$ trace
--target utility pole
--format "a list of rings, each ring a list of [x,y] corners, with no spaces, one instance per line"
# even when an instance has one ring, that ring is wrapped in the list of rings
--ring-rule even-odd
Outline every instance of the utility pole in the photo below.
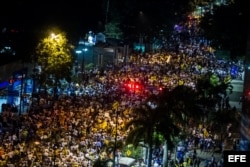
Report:
[[[106,13],[105,21],[105,25],[107,25],[108,18],[109,8],[109,0],[107,0]]]
[[[20,102],[19,111],[19,115],[21,115],[22,111],[21,112],[22,108],[23,103],[22,105],[23,101],[23,75],[24,75],[22,70],[21,77],[21,86],[20,90],[21,88],[20,93]]]
[[[81,52],[83,53],[82,56],[82,61],[81,70],[82,76],[82,80],[85,80],[85,56],[84,52],[86,51]]]
[[[116,157],[117,143],[117,137],[118,133],[117,135],[118,121],[118,111],[117,110],[119,109],[116,109],[115,113],[116,111],[115,115],[116,114],[115,132],[115,139],[114,143],[113,158],[113,167],[116,167]]]

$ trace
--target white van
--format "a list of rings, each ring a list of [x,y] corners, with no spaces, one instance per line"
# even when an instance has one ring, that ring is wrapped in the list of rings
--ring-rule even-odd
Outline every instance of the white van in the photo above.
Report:
[[[136,160],[136,159],[129,157],[120,157],[120,159],[118,161],[120,167],[130,167],[135,164]]]

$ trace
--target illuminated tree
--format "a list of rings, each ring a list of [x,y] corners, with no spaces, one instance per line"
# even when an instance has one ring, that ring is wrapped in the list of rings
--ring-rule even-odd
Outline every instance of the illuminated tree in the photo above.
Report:
[[[46,83],[49,86],[54,86],[54,94],[55,94],[59,85],[59,80],[61,79],[65,79],[68,81],[70,80],[73,58],[72,54],[73,48],[68,42],[65,33],[61,32],[57,34],[53,33],[41,40],[38,44],[35,51],[36,55],[36,60],[35,60],[38,65],[41,66],[40,83],[44,87]]]

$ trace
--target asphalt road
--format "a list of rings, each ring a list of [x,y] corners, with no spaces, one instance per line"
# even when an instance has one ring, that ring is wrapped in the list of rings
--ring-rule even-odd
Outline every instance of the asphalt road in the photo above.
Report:
[[[234,107],[235,106],[237,110],[241,110],[242,108],[242,103],[240,101],[241,96],[242,98],[243,92],[243,81],[241,80],[232,80],[231,83],[233,87],[233,91],[232,94],[229,95],[229,103],[231,107]]]
[[[205,167],[206,165],[206,161],[210,161],[212,158],[212,154],[214,157],[216,162],[220,161],[222,157],[222,154],[219,152],[201,152],[199,148],[197,151],[197,158],[198,156],[201,160],[201,162],[199,166],[200,167]]]

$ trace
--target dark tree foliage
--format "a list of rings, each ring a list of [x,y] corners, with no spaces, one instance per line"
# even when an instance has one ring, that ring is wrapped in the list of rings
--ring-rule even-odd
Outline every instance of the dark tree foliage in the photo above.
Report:
[[[247,32],[247,6],[245,0],[238,0],[234,2],[236,3],[231,3],[228,5],[216,6],[213,11],[213,13],[206,13],[205,16],[201,19],[200,26],[204,33],[204,37],[212,41],[211,45],[217,49],[222,49],[231,51],[231,58],[233,59],[239,56],[243,56],[245,52],[246,48]]]
[[[167,141],[168,145],[171,148],[173,145],[171,137],[176,136],[180,138],[185,137],[186,129],[191,126],[199,122],[203,116],[202,109],[197,104],[197,97],[195,91],[191,87],[183,86],[176,86],[173,90],[163,89],[161,93],[157,96],[153,96],[148,99],[158,105],[157,112],[163,114],[158,117],[159,121],[156,125],[156,129],[162,134]],[[180,132],[181,132],[183,136],[180,136]]]
[[[107,13],[107,22],[114,21],[119,22],[122,29],[125,37],[130,38],[130,40],[134,40],[138,39],[138,36],[141,35],[145,36],[148,40],[161,30],[164,26],[168,31],[172,30],[173,24],[183,19],[184,16],[193,9],[194,6],[190,2],[193,0],[146,0],[148,1],[142,0],[129,0],[123,1],[107,0],[103,0],[103,8],[106,8],[102,11],[106,11],[105,16]],[[107,11],[107,4],[109,2],[109,6]]]
[[[200,77],[197,81],[196,87],[197,89],[197,96],[199,97],[197,102],[202,105],[203,108],[210,110],[214,110],[217,104],[218,105],[220,109],[222,106],[221,102],[223,98],[227,97],[228,95],[232,93],[233,87],[230,82],[226,83],[226,82],[221,81],[217,84],[216,85],[212,84],[210,79],[213,74],[214,73],[208,73],[205,75]]]

